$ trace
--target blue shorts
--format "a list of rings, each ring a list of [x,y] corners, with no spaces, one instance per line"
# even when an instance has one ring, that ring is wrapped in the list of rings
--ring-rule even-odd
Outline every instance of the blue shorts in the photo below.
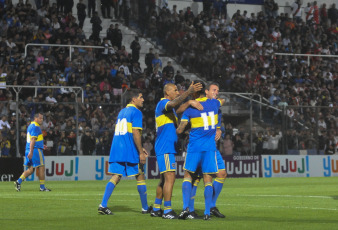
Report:
[[[137,163],[118,162],[113,162],[109,164],[109,166],[108,173],[112,174],[116,174],[118,175],[131,177],[132,176],[136,176],[142,174],[144,174],[144,166]]]
[[[165,172],[172,171],[176,172],[176,167],[175,154],[171,153],[167,153],[169,154],[165,154],[158,156],[156,156],[159,168],[161,174]]]
[[[202,152],[188,152],[185,161],[184,166],[184,170],[186,170],[190,172],[195,173],[198,169],[200,167],[203,174],[216,174],[218,171],[216,156],[216,151],[204,151]]]
[[[225,170],[226,168],[224,161],[220,152],[218,151],[220,150],[216,150],[216,154],[217,160],[218,170]]]
[[[24,165],[28,167],[30,167],[32,166],[33,168],[43,166],[45,163],[44,157],[42,149],[34,148],[33,153],[33,155],[32,159],[30,159],[28,158],[29,150],[26,150],[25,153],[25,160]]]

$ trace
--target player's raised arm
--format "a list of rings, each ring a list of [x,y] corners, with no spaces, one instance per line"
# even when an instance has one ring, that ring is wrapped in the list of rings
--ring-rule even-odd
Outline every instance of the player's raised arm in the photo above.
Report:
[[[200,102],[199,102],[195,100],[190,100],[181,105],[179,107],[176,111],[177,114],[183,113],[189,106],[191,106],[201,111],[202,109],[203,111],[203,107]]]
[[[186,125],[187,127],[188,121],[184,120],[182,121],[181,121],[178,128],[176,129],[176,133],[179,134],[183,133],[185,129]]]
[[[174,108],[176,108],[178,106],[190,95],[201,90],[202,89],[202,85],[203,84],[199,83],[194,84],[194,82],[192,82],[188,89],[189,90],[187,90],[179,96],[175,98],[176,99],[170,101],[167,105],[167,110]]]

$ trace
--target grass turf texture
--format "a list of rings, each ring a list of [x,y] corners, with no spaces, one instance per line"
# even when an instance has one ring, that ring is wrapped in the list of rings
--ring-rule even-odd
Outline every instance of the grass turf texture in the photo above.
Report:
[[[115,189],[108,204],[114,214],[110,216],[102,216],[97,213],[97,209],[100,202],[107,182],[103,181],[47,181],[46,186],[52,189],[52,192],[39,192],[39,182],[23,182],[21,192],[15,191],[13,182],[2,182],[0,188],[0,226],[2,230],[11,229],[129,229],[224,229],[338,229],[338,176],[329,178],[259,178],[227,179],[217,203],[219,210],[227,216],[224,220],[214,217],[209,221],[199,220],[165,220],[161,218],[155,218],[141,214],[141,206],[135,180],[122,180]],[[182,210],[182,200],[181,189],[182,179],[178,179],[175,184],[172,202],[174,210],[178,213]],[[204,205],[203,186],[200,182],[195,201],[195,207],[198,214],[203,215]],[[155,197],[155,190],[158,180],[147,180],[148,198],[148,204],[153,204]]]

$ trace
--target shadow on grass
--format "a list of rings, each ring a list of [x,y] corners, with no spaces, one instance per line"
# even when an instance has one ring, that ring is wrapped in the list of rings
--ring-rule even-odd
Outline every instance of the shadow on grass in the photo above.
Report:
[[[338,200],[338,196],[331,196],[334,200]]]

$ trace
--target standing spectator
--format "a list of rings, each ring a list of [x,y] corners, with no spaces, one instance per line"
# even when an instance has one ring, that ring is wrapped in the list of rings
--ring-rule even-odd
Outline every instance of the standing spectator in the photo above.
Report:
[[[114,46],[118,47],[118,50],[121,50],[123,35],[122,37],[122,32],[119,28],[119,23],[118,25],[116,22],[115,27],[112,31],[111,37],[112,39],[111,38],[111,43],[114,48]]]
[[[153,48],[149,48],[149,52],[145,55],[145,63],[147,67],[147,72],[150,73],[151,73],[153,69],[152,68],[152,61],[155,57],[154,53],[153,52]]]
[[[86,15],[86,6],[83,2],[83,0],[79,0],[79,3],[77,5],[77,12],[78,16],[79,26],[82,30],[84,22]]]
[[[320,10],[320,20],[322,24],[326,24],[328,19],[328,17],[326,5],[324,2]]]
[[[3,115],[0,121],[0,128],[1,132],[7,129],[9,130],[11,128],[8,122],[7,117],[6,115]]]
[[[127,26],[128,28],[129,24],[130,10],[131,9],[130,0],[123,0],[124,2],[124,20],[125,26]]]
[[[317,25],[315,26],[319,25],[320,22],[318,21],[320,20],[319,15],[319,9],[317,5],[317,1],[314,1],[313,4],[313,17],[314,23]]]
[[[100,37],[99,36],[100,32],[102,29],[101,22],[102,24],[102,22],[99,16],[98,17],[98,13],[95,11],[93,16],[90,21],[92,24],[92,33],[90,37],[93,40],[100,41]]]
[[[133,63],[138,62],[140,55],[141,45],[140,47],[139,39],[136,35],[135,38],[132,43],[131,42],[130,48],[132,51],[132,61]]]
[[[232,155],[233,153],[234,144],[232,140],[231,139],[230,134],[226,134],[225,139],[223,141],[223,154],[226,155]]]
[[[312,23],[313,17],[313,7],[309,1],[307,4],[307,7],[305,7],[304,11],[306,15],[305,16],[306,23],[309,25]]]
[[[110,11],[110,7],[111,3],[110,5],[111,0],[101,0],[101,11],[103,18],[111,18]]]
[[[65,5],[67,0],[57,0],[57,10],[59,13],[63,13],[65,9]]]
[[[67,15],[69,12],[72,12],[72,9],[74,5],[74,0],[66,0],[64,13]]]
[[[96,142],[94,135],[89,128],[88,126],[85,130],[85,132],[83,136],[82,134],[81,143],[81,148],[83,152],[83,155],[92,155],[94,150],[95,150],[95,146]]]
[[[8,157],[11,155],[9,155],[11,147],[11,144],[7,137],[8,136],[2,136],[2,140],[0,145],[1,151],[1,157]]]
[[[96,0],[88,0],[88,17],[91,18],[91,15],[94,15],[96,8]]]
[[[171,61],[168,61],[167,64],[163,69],[162,73],[166,75],[171,74],[173,75],[174,73],[174,67],[172,65]]]
[[[301,8],[301,4],[300,0],[296,0],[291,6],[292,11],[292,15],[295,20],[297,23],[301,22],[302,18],[300,17],[302,17],[302,13],[303,9]]]
[[[338,9],[336,9],[336,4],[332,4],[332,5],[328,10],[328,17],[330,20],[331,21],[331,25],[335,24],[336,22],[337,24],[338,13]]]
[[[162,69],[162,62],[160,58],[159,59],[159,54],[157,53],[155,53],[155,56],[153,60],[152,61],[152,69]]]

